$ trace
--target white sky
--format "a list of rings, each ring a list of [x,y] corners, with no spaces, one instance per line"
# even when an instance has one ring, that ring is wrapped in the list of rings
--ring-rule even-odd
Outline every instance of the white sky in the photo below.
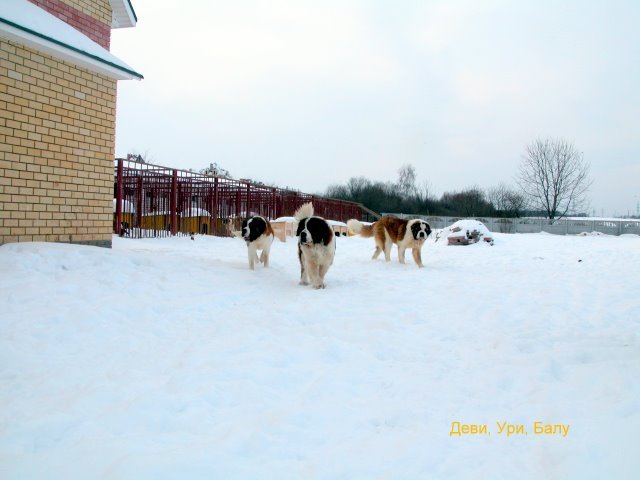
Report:
[[[635,213],[640,193],[640,1],[475,0],[449,1],[232,1],[191,0],[187,1],[133,0],[139,21],[136,28],[113,30],[111,51],[145,76],[144,81],[119,81],[116,141],[116,156],[125,156],[128,152],[147,153],[153,163],[179,168],[200,169],[215,161],[237,178],[250,178],[312,193],[324,191],[329,184],[346,182],[352,176],[365,176],[373,180],[396,180],[399,167],[408,162],[416,167],[420,183],[429,182],[435,194],[476,185],[486,189],[500,182],[512,183],[525,145],[536,137],[561,137],[573,142],[590,163],[593,180],[590,213],[605,215]]]

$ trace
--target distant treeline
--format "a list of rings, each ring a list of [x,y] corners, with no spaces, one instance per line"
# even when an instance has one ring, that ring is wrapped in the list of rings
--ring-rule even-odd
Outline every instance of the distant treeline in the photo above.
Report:
[[[405,165],[399,171],[399,178],[397,182],[375,182],[363,177],[352,177],[345,185],[330,185],[324,195],[333,198],[358,202],[376,212],[387,212],[411,214],[454,216],[515,217],[525,216],[527,205],[524,195],[504,184],[485,190],[472,186],[462,190],[443,193],[439,199],[431,193],[428,183],[417,187],[415,170],[411,165]]]

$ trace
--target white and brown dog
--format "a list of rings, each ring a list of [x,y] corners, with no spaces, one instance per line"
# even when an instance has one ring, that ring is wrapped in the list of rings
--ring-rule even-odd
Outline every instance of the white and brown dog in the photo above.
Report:
[[[324,278],[334,259],[336,247],[335,235],[327,221],[320,217],[314,216],[313,204],[309,202],[301,206],[296,212],[294,216],[298,223],[296,236],[298,237],[298,256],[301,268],[301,276],[300,285],[307,285],[311,283],[315,289],[325,288]]]
[[[254,266],[256,261],[263,263],[265,267],[268,267],[269,261],[269,252],[274,239],[274,233],[269,221],[261,216],[253,216],[243,221],[241,234],[247,245],[248,249],[248,257],[250,269],[254,270]],[[257,250],[262,250],[258,259]]]
[[[364,237],[375,237],[376,248],[371,259],[376,259],[383,250],[385,254],[385,259],[388,263],[390,259],[391,248],[394,243],[398,246],[398,256],[400,263],[405,263],[405,250],[411,247],[414,260],[418,267],[422,268],[421,249],[431,232],[431,228],[427,222],[417,219],[411,220],[407,220],[391,217],[384,217],[371,225],[366,225],[354,219],[349,220],[347,224],[349,231],[353,234],[359,234]]]

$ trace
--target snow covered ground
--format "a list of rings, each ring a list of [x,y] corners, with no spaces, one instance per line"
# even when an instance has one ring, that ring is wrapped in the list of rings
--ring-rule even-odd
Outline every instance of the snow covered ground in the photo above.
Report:
[[[298,286],[299,269],[294,241],[273,244],[270,269],[249,270],[242,240],[209,237],[130,240],[115,237],[113,250],[57,244],[12,244],[0,246],[0,477],[4,479],[514,479],[638,479],[640,412],[640,237],[517,235],[494,234],[496,243],[457,247],[430,242],[423,249],[424,270],[397,262],[371,261],[373,239],[338,237],[336,260],[327,277],[325,291]],[[536,435],[535,423],[570,426],[567,435]],[[473,430],[487,426],[487,435],[450,435],[455,421]]]

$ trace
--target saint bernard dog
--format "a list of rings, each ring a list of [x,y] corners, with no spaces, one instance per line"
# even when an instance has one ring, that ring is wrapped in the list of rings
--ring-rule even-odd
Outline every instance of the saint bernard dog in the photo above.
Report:
[[[407,220],[391,217],[384,217],[371,225],[366,225],[354,219],[349,220],[347,224],[349,231],[355,235],[359,234],[364,237],[375,237],[376,248],[371,259],[376,259],[383,250],[385,254],[385,260],[389,263],[392,244],[396,244],[398,248],[398,256],[400,263],[405,263],[405,250],[411,247],[414,260],[420,269],[423,267],[421,256],[421,249],[427,238],[431,233],[430,225],[425,221],[417,219]]]
[[[327,221],[320,217],[313,216],[314,211],[312,203],[310,202],[301,206],[296,212],[294,217],[298,222],[296,235],[298,239],[298,256],[301,268],[301,276],[300,285],[306,285],[310,284],[316,289],[325,288],[324,278],[334,259],[336,247],[335,235]]]
[[[269,252],[274,239],[274,233],[270,222],[262,216],[253,216],[243,221],[242,226],[241,235],[247,244],[249,265],[250,269],[254,270],[254,266],[256,261],[263,263],[265,267],[268,267],[269,261]],[[262,251],[259,259],[257,253],[258,249]]]

